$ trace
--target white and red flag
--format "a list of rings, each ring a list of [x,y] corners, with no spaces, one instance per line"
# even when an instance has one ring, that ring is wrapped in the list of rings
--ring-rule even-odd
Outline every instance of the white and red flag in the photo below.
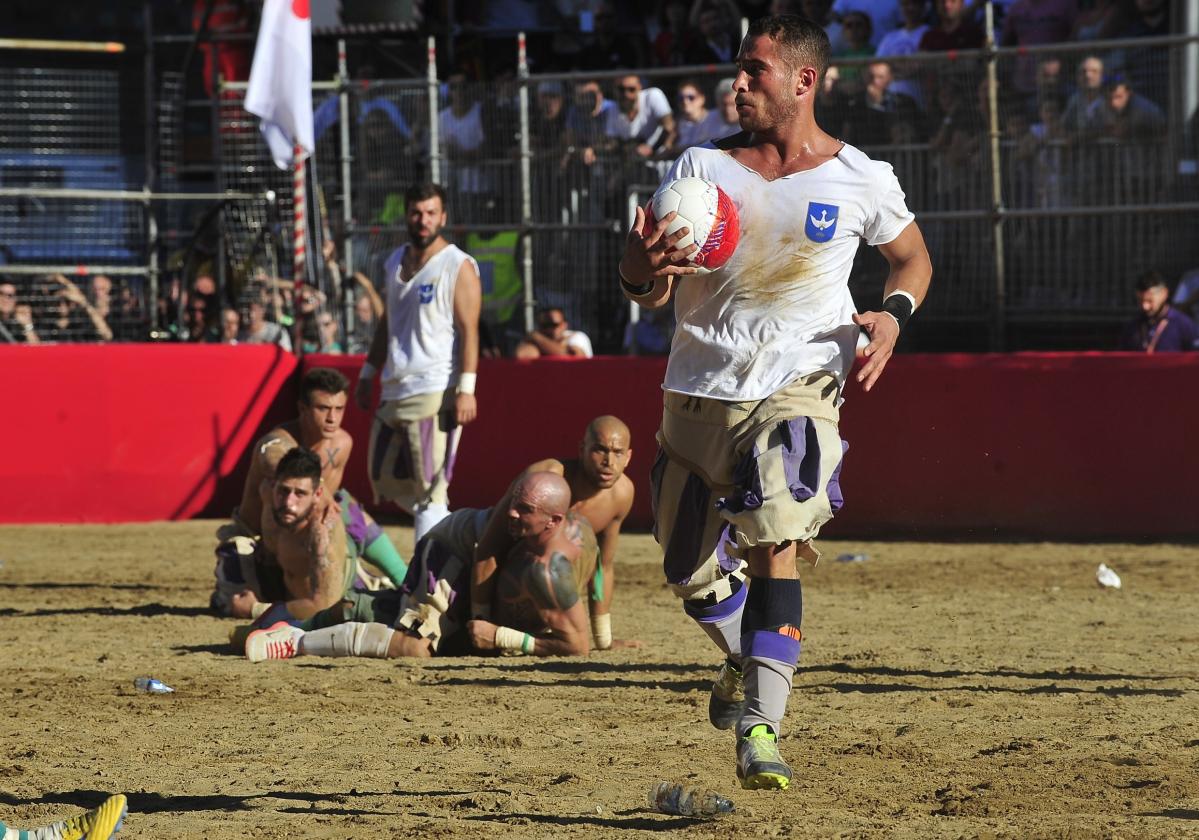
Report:
[[[302,158],[310,155],[315,148],[311,86],[311,25],[308,0],[265,0],[245,101],[245,109],[261,118],[261,130],[277,166],[282,169],[290,168],[295,161],[296,146],[302,150]]]

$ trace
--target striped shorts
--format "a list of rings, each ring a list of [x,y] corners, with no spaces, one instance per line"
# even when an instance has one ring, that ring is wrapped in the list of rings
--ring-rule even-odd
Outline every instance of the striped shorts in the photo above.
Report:
[[[443,392],[416,395],[399,400],[386,401],[379,408],[373,424],[368,456],[369,470],[375,501],[389,500],[411,513],[418,507],[430,504],[448,506],[448,492],[461,431],[456,421],[454,389]]]
[[[807,543],[842,505],[839,475],[845,445],[838,434],[837,383],[831,373],[819,372],[801,378],[761,401],[732,402],[665,392],[662,424],[658,435],[659,451],[651,472],[655,538],[663,549],[665,577],[681,598],[699,598],[728,591],[728,576],[741,570],[746,549],[760,544],[801,543],[800,554],[819,556]]]

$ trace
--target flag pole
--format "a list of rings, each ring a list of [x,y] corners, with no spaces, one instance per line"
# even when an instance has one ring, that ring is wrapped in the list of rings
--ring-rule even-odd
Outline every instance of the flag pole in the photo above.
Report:
[[[299,307],[300,285],[305,282],[307,236],[306,231],[307,214],[305,156],[303,148],[297,143],[293,151],[293,253],[292,338],[293,352],[298,356],[302,356],[301,323]]]

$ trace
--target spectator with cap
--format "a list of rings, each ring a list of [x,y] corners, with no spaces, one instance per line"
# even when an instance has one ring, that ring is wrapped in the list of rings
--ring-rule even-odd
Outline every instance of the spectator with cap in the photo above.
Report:
[[[1136,295],[1140,311],[1126,326],[1120,341],[1120,349],[1148,353],[1190,351],[1199,349],[1199,331],[1191,319],[1169,303],[1169,290],[1164,276],[1159,271],[1149,270],[1139,276],[1135,284]]]

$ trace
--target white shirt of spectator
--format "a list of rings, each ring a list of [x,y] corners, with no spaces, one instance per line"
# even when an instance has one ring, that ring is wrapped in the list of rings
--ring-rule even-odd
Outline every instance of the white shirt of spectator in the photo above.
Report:
[[[575,349],[583,357],[590,358],[594,355],[591,342],[588,336],[581,331],[567,330],[564,334],[563,339],[567,347]]]
[[[860,12],[869,16],[872,26],[871,44],[877,48],[884,36],[902,25],[902,17],[900,13],[898,0],[834,0],[833,13],[839,19],[852,12]]]
[[[696,122],[684,119],[678,120],[678,145],[683,148],[700,145],[712,140],[721,138],[740,131],[739,126],[729,127],[718,110],[710,110],[702,121]]]
[[[852,366],[859,329],[850,319],[856,310],[847,284],[860,240],[876,245],[893,241],[913,219],[890,164],[874,160],[847,144],[836,157],[813,169],[768,181],[723,151],[695,148],[684,151],[665,180],[696,175],[719,185],[739,208],[741,242],[725,266],[711,273],[682,277],[675,286],[674,304],[677,323],[663,387],[679,393],[734,401],[761,400],[805,374],[829,370],[843,384]],[[810,201],[832,208],[835,225],[828,225],[827,208],[811,219],[825,226],[809,225]],[[814,242],[805,229],[832,231],[827,242]]]
[[[446,391],[455,377],[460,350],[455,339],[453,311],[454,290],[461,265],[468,260],[478,272],[478,266],[474,259],[454,245],[449,245],[432,257],[426,265],[406,282],[399,278],[403,257],[409,246],[405,245],[394,251],[386,263],[387,358],[381,375],[383,400],[397,400],[414,395]]]
[[[641,90],[638,96],[638,105],[637,112],[631,120],[618,106],[610,109],[606,113],[605,134],[622,140],[633,140],[652,144],[661,130],[660,123],[665,116],[671,115],[672,111],[666,96],[660,89],[651,87]]]
[[[442,142],[454,145],[464,151],[475,151],[485,143],[485,136],[482,117],[482,104],[476,101],[466,113],[460,116],[456,115],[450,107],[444,108],[439,114],[439,126]],[[444,160],[442,165],[449,164],[449,170],[459,191],[471,193],[484,192],[489,188],[482,170],[478,165],[458,165]]]

